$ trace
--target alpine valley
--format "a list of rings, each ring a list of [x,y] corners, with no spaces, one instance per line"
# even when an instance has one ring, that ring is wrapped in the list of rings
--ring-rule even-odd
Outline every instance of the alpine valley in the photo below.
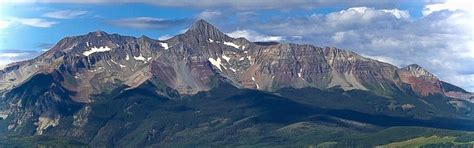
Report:
[[[396,146],[403,143],[415,143],[419,146],[435,147],[446,146],[472,147],[474,143],[474,94],[441,80],[421,67],[415,64],[400,68],[390,64],[367,58],[350,51],[331,47],[272,42],[252,42],[244,38],[231,38],[204,20],[198,20],[184,33],[165,40],[156,40],[143,36],[138,38],[98,31],[79,36],[65,37],[49,50],[34,59],[10,64],[0,71],[0,145],[25,147],[44,146],[137,147],[169,147],[240,146],[260,147],[267,146],[290,146],[351,147]]]

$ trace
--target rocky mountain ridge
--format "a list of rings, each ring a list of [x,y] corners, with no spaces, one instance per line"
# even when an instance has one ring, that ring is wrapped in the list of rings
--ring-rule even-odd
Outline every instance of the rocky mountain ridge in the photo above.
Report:
[[[423,96],[438,93],[446,93],[440,85],[441,81],[433,75],[417,65],[411,65],[400,69],[392,65],[363,57],[351,51],[328,47],[317,47],[310,45],[301,45],[289,43],[282,43],[270,45],[259,45],[242,38],[234,39],[221,32],[215,27],[203,20],[199,20],[186,32],[164,41],[153,40],[145,36],[138,38],[114,34],[110,35],[102,31],[92,32],[84,36],[68,37],[63,39],[50,50],[33,60],[11,64],[1,72],[0,83],[0,90],[6,91],[22,83],[32,76],[39,73],[50,73],[55,70],[61,71],[69,80],[62,83],[68,90],[83,92],[73,98],[79,102],[91,102],[90,96],[103,92],[102,88],[112,85],[126,84],[132,88],[153,77],[182,94],[194,94],[201,91],[206,91],[214,87],[211,80],[219,75],[226,78],[238,87],[272,91],[287,87],[301,88],[306,87],[314,87],[322,89],[334,87],[340,87],[346,90],[357,89],[373,91],[380,94],[389,94],[393,92],[406,91],[405,84],[409,84],[414,91]]]
[[[412,65],[402,68],[361,56],[353,52],[333,47],[320,47],[288,43],[255,43],[243,38],[231,38],[204,20],[199,20],[184,33],[165,40],[155,40],[144,36],[137,38],[98,31],[79,36],[67,37],[59,41],[52,49],[33,59],[10,64],[0,72],[0,123],[0,134],[11,136],[64,136],[91,144],[117,144],[117,138],[131,138],[128,132],[147,133],[142,142],[154,144],[150,139],[157,138],[183,137],[179,134],[191,130],[191,134],[203,130],[200,126],[221,123],[226,128],[215,131],[239,130],[246,129],[240,124],[261,126],[257,121],[280,120],[290,123],[306,120],[313,122],[313,118],[321,116],[331,118],[330,124],[338,124],[342,122],[357,123],[355,127],[392,126],[392,121],[400,125],[416,125],[431,126],[433,122],[443,121],[443,124],[433,127],[472,129],[468,125],[472,122],[473,94],[451,84],[444,82],[418,65]],[[175,121],[175,123],[163,122],[161,117]],[[146,123],[154,123],[157,127],[151,127]],[[192,124],[186,126],[181,123]]]

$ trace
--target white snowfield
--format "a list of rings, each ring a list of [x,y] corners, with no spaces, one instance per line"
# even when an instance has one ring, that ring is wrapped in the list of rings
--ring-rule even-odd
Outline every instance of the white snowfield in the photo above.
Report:
[[[224,55],[222,55],[222,58],[228,62],[230,61],[230,57],[228,57]]]
[[[83,54],[84,56],[88,56],[94,53],[105,52],[111,51],[111,48],[110,48],[106,46],[102,46],[98,48],[97,47],[93,47],[89,50],[88,51],[84,51]]]
[[[144,58],[141,54],[137,57],[134,56],[134,59],[137,60],[146,62],[145,56]]]
[[[221,66],[221,60],[218,56],[217,60],[213,59],[214,58],[209,58],[208,61],[213,65],[219,69],[221,71],[222,71]]]
[[[224,45],[230,46],[235,48],[240,49],[240,46],[239,46],[232,42],[228,42],[224,41]]]
[[[169,49],[169,47],[167,43],[164,43],[160,42],[160,44],[165,50]]]
[[[298,73],[298,77],[302,78],[302,70],[304,69],[300,69]]]

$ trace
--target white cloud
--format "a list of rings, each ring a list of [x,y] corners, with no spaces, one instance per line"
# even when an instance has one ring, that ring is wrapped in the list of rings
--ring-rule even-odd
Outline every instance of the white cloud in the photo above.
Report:
[[[331,38],[333,39],[335,43],[342,43],[346,41],[349,41],[350,42],[356,39],[357,38],[359,38],[358,34],[357,34],[352,30],[348,30],[350,31],[341,31],[335,32],[333,36]]]
[[[220,8],[224,7],[228,8],[241,9],[253,10],[258,9],[287,9],[298,8],[307,9],[316,8],[324,6],[343,6],[347,7],[366,6],[392,6],[398,3],[398,1],[383,0],[379,1],[369,0],[360,0],[355,3],[353,1],[341,0],[218,0],[220,1],[212,0],[145,0],[80,0],[12,0],[5,3],[61,3],[65,4],[69,3],[78,4],[104,4],[143,3],[169,7],[180,7],[201,8],[205,9],[210,8]]]
[[[179,26],[180,25],[182,25],[188,21],[187,19],[165,19],[149,17],[136,17],[134,18],[128,18],[116,20],[112,20],[108,21],[109,24],[122,27],[134,28],[143,29],[166,29]]]
[[[444,11],[434,11],[427,15],[416,18],[412,18],[406,10],[392,9],[379,9],[364,7],[356,7],[326,14],[314,14],[306,16],[288,17],[276,17],[263,21],[258,20],[246,21],[246,23],[250,23],[244,28],[257,28],[255,31],[276,36],[280,36],[291,42],[305,43],[323,46],[335,46],[340,48],[353,50],[365,56],[393,64],[397,66],[405,66],[414,63],[421,65],[438,76],[443,80],[473,91],[474,91],[474,47],[472,14],[467,11],[452,10]],[[299,39],[290,38],[293,36],[303,36]],[[253,21],[257,23],[251,23]]]
[[[250,30],[237,30],[226,34],[234,38],[237,38],[242,37],[247,39],[251,41],[278,41],[283,40],[283,37],[279,36],[270,36],[264,35],[254,31]]]
[[[165,35],[161,36],[157,39],[162,40],[166,40],[171,38],[174,36],[168,35]]]
[[[200,19],[209,20],[222,18],[225,16],[222,13],[222,12],[214,10],[206,10],[202,12],[197,15],[197,19]]]
[[[333,40],[337,43],[339,43],[343,41],[344,39],[345,32],[336,32],[332,37]]]
[[[383,62],[392,64],[398,67],[401,67],[403,62],[397,59],[393,59],[393,58],[381,55],[377,55],[373,56],[367,55],[362,54],[362,56],[373,59]]]
[[[432,4],[426,5],[422,12],[424,16],[426,16],[434,12],[439,11],[446,10],[453,11],[460,10],[467,11],[472,13],[474,9],[474,2],[469,0],[449,0],[439,3]]]
[[[44,14],[43,13],[43,17],[46,17],[60,19],[72,19],[77,17],[80,16],[84,15],[88,13],[87,11],[83,11],[69,10],[61,10],[59,11],[48,12]]]
[[[404,11],[396,9],[388,9],[390,10],[385,9],[387,10],[382,10],[383,12],[390,13],[395,16],[395,17],[399,19],[402,18],[409,18],[410,16],[408,11]]]
[[[18,57],[27,53],[0,53],[0,58],[13,58]]]
[[[346,25],[350,23],[351,22],[353,22],[361,24],[374,23],[373,20],[376,19],[379,21],[391,21],[392,18],[401,19],[408,19],[410,16],[408,12],[406,11],[401,10],[397,9],[378,9],[363,7],[357,7],[353,8],[349,8],[345,10],[342,10],[338,12],[329,13],[326,17],[327,21],[329,22],[333,22],[332,26],[333,25]]]
[[[44,19],[38,18],[12,18],[11,21],[15,23],[20,23],[20,24],[34,27],[45,28],[51,27],[56,24],[58,24],[58,22],[50,21]]]
[[[5,66],[16,61],[8,59],[0,59],[0,69],[1,71],[4,67],[5,69]]]
[[[0,50],[0,69],[2,69],[7,65],[11,63],[30,59],[36,56],[41,52],[37,51],[31,51],[13,50]]]

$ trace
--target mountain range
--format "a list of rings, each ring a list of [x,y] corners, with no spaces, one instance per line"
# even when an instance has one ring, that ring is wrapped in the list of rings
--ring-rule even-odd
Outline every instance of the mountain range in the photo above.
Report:
[[[231,38],[204,20],[198,20],[184,33],[165,40],[157,40],[144,36],[138,38],[98,31],[79,36],[65,37],[49,50],[34,59],[10,64],[0,71],[0,134],[0,144],[25,146],[25,143],[51,145],[134,146],[232,145],[237,146],[308,145],[354,146],[359,147],[380,145],[428,135],[442,135],[464,139],[474,136],[468,131],[474,131],[474,116],[473,112],[474,94],[440,79],[420,66],[413,64],[402,68],[362,56],[354,52],[333,47],[321,47],[290,43],[266,42],[252,42],[244,38]],[[374,140],[370,138],[383,134],[396,136]],[[397,132],[407,130],[416,131],[402,134]]]

